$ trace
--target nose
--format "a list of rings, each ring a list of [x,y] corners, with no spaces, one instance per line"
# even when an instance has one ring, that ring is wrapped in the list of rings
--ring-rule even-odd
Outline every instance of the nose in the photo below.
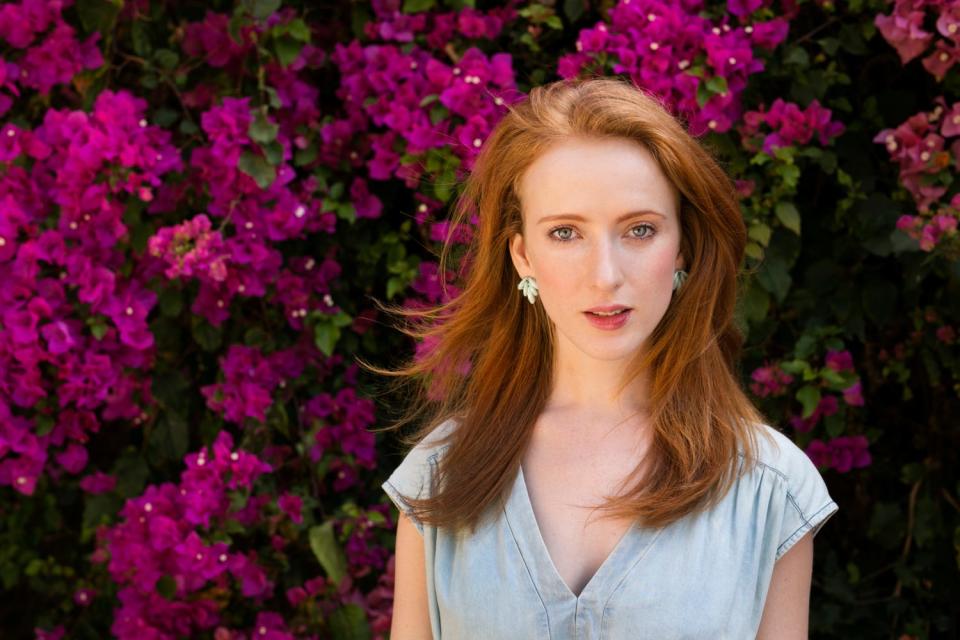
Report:
[[[592,280],[595,288],[602,291],[617,290],[624,280],[624,272],[621,254],[616,242],[603,237],[599,239],[593,247],[589,262],[592,268]]]

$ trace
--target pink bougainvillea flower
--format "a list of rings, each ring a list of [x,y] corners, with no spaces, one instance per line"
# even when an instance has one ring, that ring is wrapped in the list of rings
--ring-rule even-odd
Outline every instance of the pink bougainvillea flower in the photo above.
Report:
[[[863,406],[864,402],[860,380],[858,379],[853,385],[843,390],[844,401],[851,406]]]
[[[922,28],[925,15],[923,11],[912,10],[910,3],[899,0],[895,6],[894,13],[890,15],[879,14],[875,18],[874,22],[881,34],[897,51],[904,65],[924,52],[931,42],[933,35]]]
[[[854,371],[853,358],[849,351],[845,350],[838,351],[829,349],[825,358],[825,363],[827,367],[835,371],[841,372],[846,371]]]
[[[91,494],[100,494],[112,491],[116,485],[116,477],[99,471],[81,478],[79,485],[82,490]]]
[[[922,62],[925,69],[934,76],[937,81],[942,81],[947,72],[955,65],[960,57],[960,45],[941,40],[936,43],[934,51],[924,58]]]

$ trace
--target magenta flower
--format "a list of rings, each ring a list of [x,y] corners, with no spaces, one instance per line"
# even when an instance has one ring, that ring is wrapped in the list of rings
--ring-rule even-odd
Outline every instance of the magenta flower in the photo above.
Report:
[[[95,495],[110,492],[115,488],[116,482],[115,476],[110,475],[97,471],[82,478],[79,483],[80,488],[87,493]]]
[[[893,14],[889,15],[878,14],[874,22],[881,34],[897,51],[903,64],[920,55],[930,44],[934,35],[922,29],[922,24],[924,20],[924,11],[912,10],[912,4],[910,0],[897,0]]]
[[[850,406],[863,406],[864,402],[860,380],[858,379],[853,385],[843,390],[844,401]]]
[[[942,81],[947,72],[955,65],[960,56],[960,45],[939,40],[936,44],[933,52],[928,55],[922,61],[924,68],[935,77],[938,82]]]
[[[833,459],[832,463],[834,468],[841,473],[845,473],[855,468],[862,468],[870,465],[872,461],[868,448],[868,442],[865,436],[861,435],[837,437],[831,440],[829,444],[832,450]]]
[[[786,391],[788,385],[793,381],[793,377],[781,369],[778,364],[770,364],[756,369],[751,374],[752,383],[750,387],[754,394],[760,397],[776,396],[781,395]]]
[[[302,497],[287,493],[283,493],[278,499],[278,508],[290,518],[294,522],[298,524],[302,523],[303,519],[301,511],[302,507]]]
[[[825,360],[826,366],[831,369],[838,372],[850,371],[854,371],[853,359],[849,351],[845,350],[840,351],[834,350],[828,350]]]
[[[86,607],[91,604],[96,594],[96,591],[90,588],[81,588],[74,592],[73,597],[74,602],[79,606]]]

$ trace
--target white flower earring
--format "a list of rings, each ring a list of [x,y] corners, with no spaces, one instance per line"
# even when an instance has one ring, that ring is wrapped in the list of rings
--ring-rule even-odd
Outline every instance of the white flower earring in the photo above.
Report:
[[[538,293],[538,288],[535,279],[531,276],[524,276],[521,280],[517,288],[518,288],[531,304],[535,303]]]
[[[688,274],[685,270],[675,270],[673,280],[673,290],[676,291],[680,289],[687,278]]]

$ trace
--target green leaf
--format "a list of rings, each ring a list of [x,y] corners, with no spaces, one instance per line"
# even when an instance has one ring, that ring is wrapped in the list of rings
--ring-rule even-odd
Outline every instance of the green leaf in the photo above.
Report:
[[[41,437],[47,434],[52,430],[56,423],[53,417],[47,414],[37,414],[34,420],[35,427],[34,431],[35,435]]]
[[[144,58],[148,57],[152,54],[153,48],[150,38],[148,23],[144,20],[135,20],[131,26],[131,39],[134,51],[138,55]]]
[[[262,145],[268,144],[276,140],[279,129],[278,125],[269,121],[262,109],[258,109],[248,128],[248,134],[251,139]]]
[[[723,76],[712,76],[706,83],[707,88],[714,94],[725,94],[728,90],[728,86],[726,78]]]
[[[283,106],[281,101],[279,95],[274,87],[268,85],[262,90],[268,95],[268,102],[269,106],[275,109],[279,109]]]
[[[346,571],[346,560],[345,555],[335,537],[332,521],[328,521],[323,524],[311,527],[308,534],[310,548],[328,576],[334,584],[339,584]]]
[[[244,0],[250,14],[259,20],[263,20],[267,18],[279,9],[281,5],[281,0]]]
[[[712,96],[711,92],[705,83],[700,82],[697,87],[696,99],[698,106],[702,108],[709,100]]]
[[[160,67],[167,70],[171,70],[175,68],[179,61],[179,56],[175,51],[165,48],[161,48],[156,51],[154,55],[155,60]]]
[[[801,46],[794,46],[787,51],[783,59],[785,64],[805,67],[809,66],[809,55]]]
[[[194,339],[197,343],[204,351],[211,352],[215,351],[220,348],[222,341],[222,332],[219,328],[212,325],[202,317],[194,316],[192,324],[192,334]]]
[[[805,385],[796,392],[796,399],[802,404],[803,408],[802,418],[806,418],[810,417],[820,402],[821,397],[821,393],[819,389],[811,385]]]
[[[775,209],[776,216],[783,226],[799,235],[801,231],[800,222],[800,215],[794,203],[786,201],[777,202]]]
[[[90,326],[91,333],[98,341],[102,339],[108,330],[108,326],[102,316],[97,316],[92,318],[88,318],[88,322]]]
[[[350,603],[337,608],[330,616],[329,621],[332,637],[338,640],[369,640],[371,633],[365,611],[358,605]]]
[[[356,221],[356,210],[355,205],[351,202],[344,202],[337,205],[336,212],[337,217],[346,221],[352,224]]]
[[[748,242],[745,248],[745,252],[748,257],[759,260],[763,257],[764,253],[763,249],[760,245],[755,242]]]
[[[751,284],[741,302],[743,315],[750,322],[755,324],[763,321],[766,317],[769,310],[770,300],[768,293],[758,286]]]
[[[763,223],[752,223],[748,231],[749,237],[763,246],[768,246],[771,234],[771,230],[769,226]]]
[[[304,149],[297,149],[294,154],[294,164],[299,167],[307,165],[313,162],[317,158],[318,152],[318,146],[314,143],[312,143]]]
[[[238,169],[253,178],[257,184],[262,189],[266,189],[273,183],[276,177],[276,169],[264,158],[249,151],[244,151],[238,161]]]
[[[187,452],[189,445],[189,425],[186,419],[178,413],[168,410],[160,415],[156,424],[150,434],[148,442],[148,450],[153,460],[158,463],[179,461]]]
[[[341,333],[340,329],[332,324],[327,322],[320,322],[314,328],[314,335],[315,345],[328,357],[333,354],[336,344],[340,337]]]
[[[311,38],[311,32],[309,27],[305,21],[301,18],[296,18],[286,25],[286,31],[291,37],[305,44],[310,42]]]
[[[178,288],[171,286],[162,290],[159,296],[159,305],[162,315],[169,317],[175,317],[179,316],[183,308],[183,300],[182,293]]]
[[[831,57],[835,56],[837,50],[840,46],[841,43],[839,38],[831,37],[827,37],[816,40],[826,54]]]
[[[275,140],[262,147],[265,153],[266,158],[269,164],[273,166],[277,166],[282,162],[284,150],[282,145],[277,141]]]
[[[809,363],[801,359],[793,359],[795,360],[784,361],[780,363],[780,368],[784,371],[794,376],[801,375],[803,372],[811,370]]]
[[[563,12],[571,23],[575,22],[583,15],[584,9],[584,0],[564,0],[563,5]]]
[[[842,415],[838,413],[828,416],[824,419],[825,429],[828,436],[832,438],[838,437],[844,433],[846,429],[846,425]]]
[[[149,474],[146,460],[132,447],[128,447],[114,464],[112,471],[117,480],[114,492],[121,498],[130,498],[141,494]]]
[[[757,280],[764,288],[775,296],[778,302],[782,303],[785,299],[789,291],[792,284],[792,279],[785,263],[782,260],[770,258],[764,262],[760,271],[757,276]]]
[[[169,575],[164,575],[157,580],[156,587],[157,592],[163,597],[168,600],[172,600],[176,593],[176,583],[173,577]]]
[[[87,33],[98,32],[104,35],[112,32],[118,16],[123,6],[123,0],[78,0],[76,7],[81,22]]]
[[[434,8],[437,0],[404,0],[402,9],[402,13],[408,14],[428,11]]]
[[[282,65],[286,67],[293,63],[297,58],[304,47],[304,43],[292,37],[282,36],[274,39],[274,46],[277,58]]]
[[[122,497],[109,493],[95,495],[86,494],[84,501],[84,509],[81,526],[80,541],[84,544],[94,537],[97,528],[101,525],[111,523],[113,518],[118,512],[122,506]]]

